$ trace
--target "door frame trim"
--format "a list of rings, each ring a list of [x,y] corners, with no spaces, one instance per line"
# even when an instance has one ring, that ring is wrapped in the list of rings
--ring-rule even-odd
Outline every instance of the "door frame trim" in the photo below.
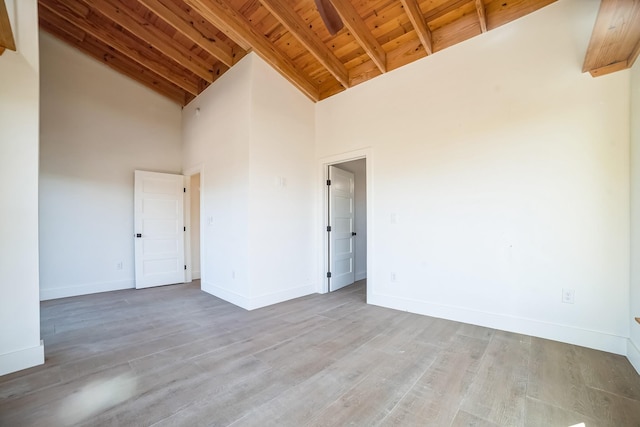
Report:
[[[328,218],[328,189],[326,183],[328,176],[328,167],[353,160],[365,159],[366,165],[366,175],[367,243],[366,247],[367,251],[367,302],[372,294],[375,284],[372,266],[373,262],[374,232],[373,192],[374,186],[374,169],[373,150],[369,147],[361,149],[319,158],[317,163],[318,203],[320,210],[317,227],[318,232],[317,239],[319,248],[317,264],[319,279],[316,286],[316,292],[323,294],[328,292],[329,286],[329,280],[326,276],[326,268],[328,264],[328,241],[326,229]]]

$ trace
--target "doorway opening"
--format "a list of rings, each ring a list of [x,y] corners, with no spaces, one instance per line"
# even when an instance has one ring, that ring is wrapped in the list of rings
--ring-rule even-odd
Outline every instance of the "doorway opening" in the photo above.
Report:
[[[327,187],[325,202],[325,216],[326,228],[325,247],[327,276],[326,281],[326,291],[331,292],[356,284],[366,288],[367,272],[367,171],[366,157],[326,165]]]
[[[199,281],[202,277],[201,246],[201,197],[202,193],[201,188],[201,174],[199,171],[185,177],[185,224],[186,228],[185,233],[185,259],[186,263],[185,276],[185,282]]]

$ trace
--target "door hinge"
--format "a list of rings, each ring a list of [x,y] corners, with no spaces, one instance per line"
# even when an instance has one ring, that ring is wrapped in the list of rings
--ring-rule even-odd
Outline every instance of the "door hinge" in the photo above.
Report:
[[[332,230],[331,226],[327,226],[326,229],[327,232],[331,232]]]
[[[327,278],[331,278],[331,272],[327,272]]]
[[[184,270],[187,270],[187,266],[185,264],[184,266]]]
[[[326,182],[326,185],[329,186],[331,185],[331,181],[329,178]]]
[[[183,192],[186,193],[186,188],[183,187]]]
[[[183,227],[183,231],[187,232],[186,231],[186,227],[187,226]]]

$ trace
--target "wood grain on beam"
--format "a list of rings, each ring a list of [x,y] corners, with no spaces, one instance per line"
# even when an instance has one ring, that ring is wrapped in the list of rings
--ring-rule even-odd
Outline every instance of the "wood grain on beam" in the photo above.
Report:
[[[197,30],[190,22],[190,16],[180,8],[177,4],[170,0],[137,0],[142,4],[163,20],[196,44],[229,67],[233,66],[234,62],[231,48],[223,42],[210,37]]]
[[[348,71],[344,65],[337,57],[322,41],[316,34],[308,28],[302,18],[288,6],[284,5],[280,0],[260,0],[263,6],[282,23],[283,26],[327,69],[345,88],[349,88],[349,80]]]
[[[397,47],[392,45],[388,46],[383,44],[383,46],[387,52],[387,65],[389,71],[396,69],[415,61],[416,60],[427,56],[425,49],[420,49],[421,43],[418,39],[413,38],[412,40],[397,45]]]
[[[68,3],[64,5],[72,12],[76,15],[83,18],[87,18],[90,15],[91,11],[89,7],[85,4],[78,1],[74,1],[72,2],[68,2]],[[41,2],[41,0],[38,1]]]
[[[10,22],[8,14],[4,0],[0,0],[0,48],[2,48],[2,52],[0,54],[4,51],[5,48],[16,52],[16,47]]]
[[[431,21],[439,18],[469,3],[469,0],[452,0],[443,3],[437,7],[431,9],[424,13],[424,18],[427,23]]]
[[[252,46],[254,51],[263,59],[282,74],[286,78],[303,92],[307,96],[314,101],[319,101],[319,89],[299,71],[293,61],[266,39],[264,35],[257,31],[247,19],[224,0],[186,0],[184,1],[238,44]]]
[[[80,17],[73,12],[73,8],[67,7],[70,4],[78,3],[74,0],[40,0],[40,14],[50,12],[69,22],[109,46],[141,65],[149,69],[194,95],[199,94],[197,85],[159,61],[152,60],[142,54],[139,50],[139,45],[128,37],[122,32],[113,31],[113,28],[103,24]]]
[[[416,0],[401,0],[405,11],[418,36],[418,37],[426,52],[429,56],[433,53],[432,46],[432,35]]]
[[[485,14],[487,18],[487,27],[489,31],[525,16],[557,1],[558,0],[520,0],[516,1],[494,0],[485,0]]]
[[[111,20],[115,23],[152,46],[174,61],[207,81],[212,82],[214,79],[211,68],[211,64],[207,64],[203,59],[178,46],[172,38],[142,20],[142,18],[133,11],[118,1],[110,0],[82,0],[93,8],[98,12]]]
[[[456,44],[482,34],[477,18],[476,13],[468,13],[459,18],[447,25],[434,29],[432,33],[433,35],[434,51],[440,51]],[[475,12],[475,7],[473,7],[471,12]]]
[[[331,0],[346,27],[347,27],[358,43],[363,48],[382,73],[385,73],[387,69],[386,62],[386,53],[378,41],[374,37],[364,21],[349,0]]]
[[[624,70],[628,68],[627,61],[619,61],[621,62],[616,62],[609,65],[601,66],[603,67],[593,69],[587,71],[594,77],[598,77],[609,74]]]
[[[481,29],[482,33],[486,33],[487,31],[487,25],[485,7],[483,1],[484,0],[475,0],[475,4]]]
[[[84,41],[87,33],[73,24],[54,13],[45,7],[39,7],[39,21],[41,26],[44,26],[45,22],[47,28],[50,33],[70,44],[76,45],[70,42],[68,36],[79,42]],[[61,37],[61,33],[65,33],[65,37]],[[55,32],[51,31],[55,28]]]
[[[640,1],[622,0],[602,0],[585,58],[583,72],[589,72],[595,77],[623,69],[630,68],[637,57],[637,52],[640,41]]]
[[[103,63],[118,72],[131,78],[167,98],[183,106],[186,104],[186,92],[157,75],[151,72],[140,65],[121,55],[117,52],[95,39],[88,37],[83,40],[79,40],[65,31],[61,31],[59,27],[55,24],[48,22],[47,18],[41,14],[39,18],[40,20],[40,27],[55,37],[78,49],[85,54]]]

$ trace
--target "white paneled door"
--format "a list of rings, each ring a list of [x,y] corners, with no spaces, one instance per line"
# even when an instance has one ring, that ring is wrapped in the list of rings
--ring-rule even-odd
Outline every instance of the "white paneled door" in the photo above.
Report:
[[[135,283],[137,289],[184,282],[184,232],[183,199],[184,195],[183,176],[179,175],[141,171],[135,171],[135,182],[134,201],[135,209],[134,220],[135,228],[134,232],[135,250]]]
[[[354,269],[354,174],[329,165],[329,178],[330,182],[329,191],[329,224],[331,228],[329,234],[329,262],[331,276],[329,282],[329,290],[333,291],[354,283],[355,276]]]

